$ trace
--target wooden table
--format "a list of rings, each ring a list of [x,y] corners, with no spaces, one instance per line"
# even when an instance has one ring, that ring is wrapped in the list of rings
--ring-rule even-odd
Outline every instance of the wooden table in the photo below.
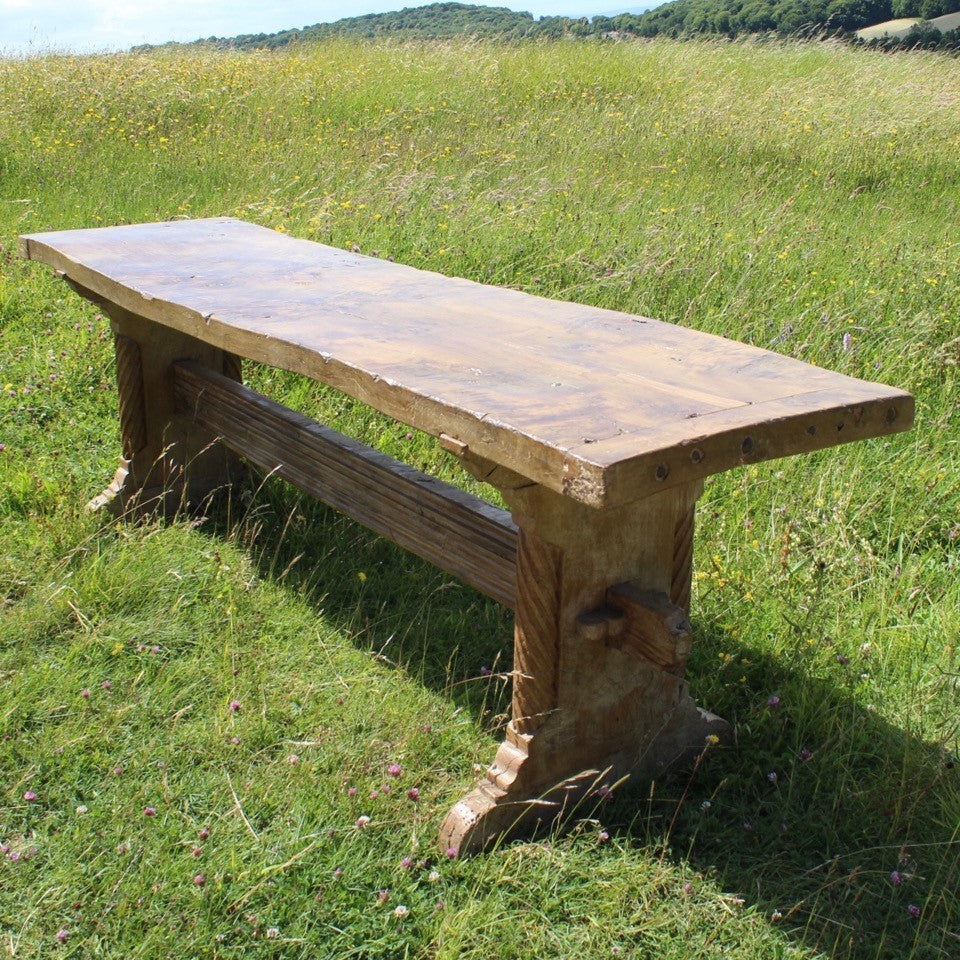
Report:
[[[230,477],[233,451],[293,482],[516,610],[512,719],[487,775],[447,814],[440,846],[464,851],[561,815],[590,791],[627,776],[652,776],[726,731],[726,723],[694,705],[683,674],[690,647],[689,605],[695,504],[705,477],[732,467],[908,429],[914,403],[908,393],[826,371],[764,350],[658,321],[447,277],[305,241],[232,219],[210,219],[39,234],[22,237],[21,254],[48,264],[111,317],[116,339],[123,459],[112,484],[92,504],[128,512],[199,500]],[[500,490],[510,514],[381,455],[241,386],[240,357],[312,377],[438,438],[476,476]]]

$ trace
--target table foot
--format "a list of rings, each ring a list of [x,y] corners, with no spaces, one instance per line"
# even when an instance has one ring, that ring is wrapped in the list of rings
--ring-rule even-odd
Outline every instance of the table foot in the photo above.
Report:
[[[549,724],[534,736],[522,735],[511,724],[492,764],[470,792],[451,808],[440,830],[439,847],[447,856],[469,855],[502,840],[533,834],[542,829],[562,829],[573,821],[578,811],[586,815],[613,789],[631,781],[649,780],[692,765],[715,746],[729,742],[732,730],[726,721],[702,709],[683,692],[679,703],[663,718],[660,726],[643,736],[611,738],[607,753],[598,755],[594,764],[571,768],[567,760],[592,747],[570,741],[575,731],[566,730],[559,738]],[[623,739],[632,740],[632,747],[624,748]]]

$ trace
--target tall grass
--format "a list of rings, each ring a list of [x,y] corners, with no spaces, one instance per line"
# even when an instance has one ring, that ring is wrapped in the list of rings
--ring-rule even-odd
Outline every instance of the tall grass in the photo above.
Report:
[[[326,44],[270,55],[47,57],[0,61],[0,650],[0,943],[10,956],[540,957],[946,958],[960,956],[958,718],[960,245],[960,80],[951,61],[932,55],[884,55],[830,46],[696,43],[525,46]],[[46,271],[13,258],[18,232],[224,214],[434,270],[647,315],[726,335],[916,392],[918,416],[911,434],[728,473],[707,483],[698,518],[691,687],[701,703],[737,724],[737,744],[684,777],[625,792],[583,818],[568,835],[507,847],[467,862],[438,859],[432,842],[443,813],[490,758],[507,708],[511,621],[502,609],[277,483],[252,481],[199,518],[123,527],[81,510],[113,470],[119,441],[106,322]],[[331,392],[273,370],[249,370],[255,385],[389,452],[467,484],[431,442]]]

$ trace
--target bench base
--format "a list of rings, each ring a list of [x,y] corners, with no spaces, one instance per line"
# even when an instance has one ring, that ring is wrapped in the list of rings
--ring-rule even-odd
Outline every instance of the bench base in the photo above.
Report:
[[[697,707],[686,694],[681,703],[665,715],[654,718],[663,725],[652,734],[643,730],[635,731],[637,740],[643,744],[642,752],[635,756],[621,748],[608,756],[598,758],[598,765],[552,780],[548,772],[551,756],[537,757],[542,752],[536,738],[519,735],[511,724],[491,766],[472,791],[451,808],[440,830],[439,845],[445,853],[470,854],[503,840],[531,834],[545,828],[561,828],[579,813],[588,816],[595,805],[626,782],[653,779],[700,760],[712,746],[730,741],[730,725],[724,720]],[[555,753],[552,762],[564,755]]]
[[[123,458],[111,485],[90,504],[127,515],[170,510],[201,500],[236,474],[239,455],[284,478],[515,609],[512,715],[504,740],[485,776],[448,814],[439,837],[442,850],[468,854],[496,840],[558,823],[623,780],[656,777],[726,738],[728,725],[695,705],[683,677],[691,642],[689,607],[695,503],[702,485],[696,480],[617,507],[600,509],[575,501],[496,464],[447,434],[439,439],[478,478],[497,487],[510,509],[509,514],[365,447],[242,386],[238,357],[109,305],[116,336]]]

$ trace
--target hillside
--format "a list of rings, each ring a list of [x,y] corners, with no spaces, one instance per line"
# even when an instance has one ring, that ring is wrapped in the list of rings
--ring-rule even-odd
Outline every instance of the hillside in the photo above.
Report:
[[[621,22],[638,20],[635,14],[612,17],[574,18],[555,16],[536,19],[528,12],[517,12],[504,7],[476,6],[455,2],[442,2],[385,13],[348,17],[329,23],[324,23],[272,33],[247,34],[228,38],[211,37],[194,43],[234,49],[256,49],[282,47],[294,43],[343,36],[366,38],[445,39],[460,37],[490,38],[510,40],[598,35],[616,29]]]
[[[856,31],[856,35],[860,40],[902,41],[906,44],[919,41],[922,43],[936,39],[936,34],[947,35],[960,31],[960,11],[926,20],[916,17],[898,18],[873,25]]]
[[[950,16],[960,11],[960,0],[675,0],[644,12],[577,18],[554,16],[535,18],[529,13],[514,11],[504,7],[475,6],[454,2],[435,3],[386,13],[361,15],[277,32],[199,39],[189,44],[164,44],[168,47],[200,46],[241,50],[270,49],[335,37],[445,40],[463,37],[509,41],[573,38],[649,38],[659,35],[678,37],[711,34],[733,37],[747,34],[764,33],[846,36],[862,28],[883,25],[897,17],[909,24],[903,32],[876,30],[859,38],[883,46],[960,48],[960,34]],[[911,27],[909,20],[920,21]]]

